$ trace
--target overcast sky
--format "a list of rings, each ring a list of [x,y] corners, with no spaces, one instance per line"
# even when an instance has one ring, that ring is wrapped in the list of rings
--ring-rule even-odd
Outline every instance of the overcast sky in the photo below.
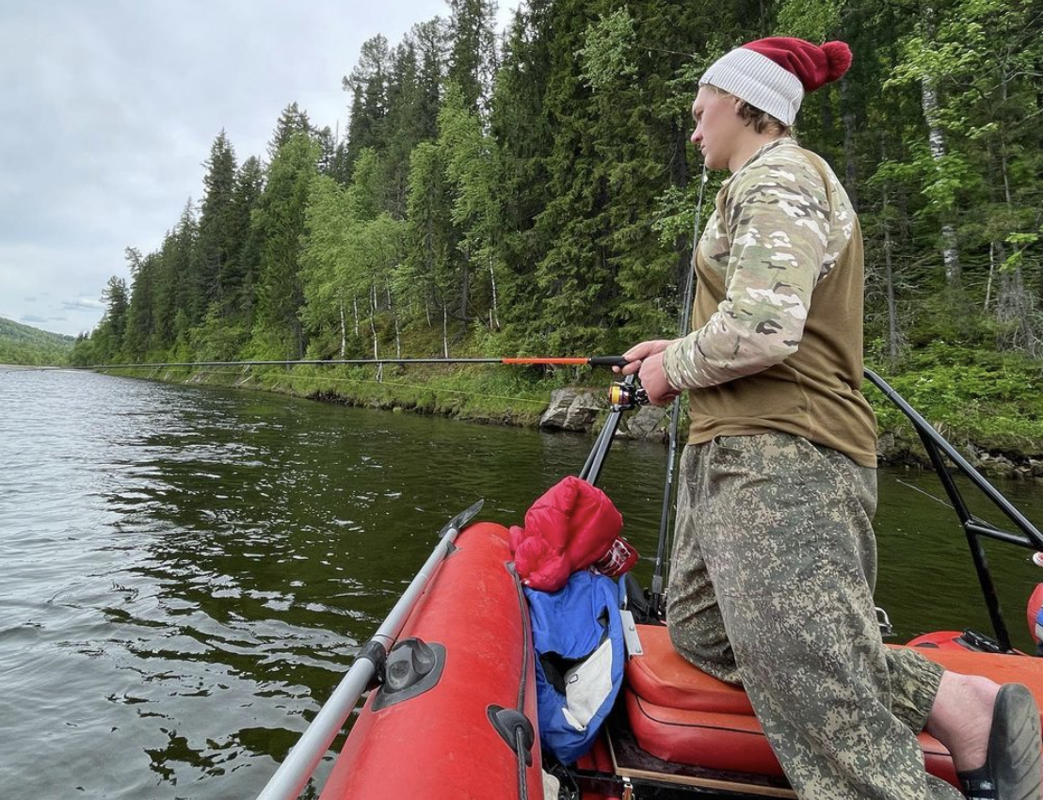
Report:
[[[281,109],[296,100],[316,125],[345,126],[349,99],[340,81],[355,65],[362,42],[380,32],[395,46],[414,23],[449,13],[443,0],[389,0],[382,2],[307,0],[0,0],[0,193],[0,316],[50,331],[75,335],[93,329],[102,315],[101,291],[112,274],[129,278],[122,253],[128,245],[149,253],[159,247],[165,232],[176,224],[187,198],[200,199],[205,160],[214,137],[225,128],[240,162],[252,154],[262,156]],[[518,0],[500,0],[501,28]]]

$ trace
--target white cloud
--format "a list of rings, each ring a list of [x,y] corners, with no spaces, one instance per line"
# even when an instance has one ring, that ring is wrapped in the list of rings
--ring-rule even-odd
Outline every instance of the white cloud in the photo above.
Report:
[[[61,304],[66,310],[93,313],[105,310],[105,304],[100,300],[94,298],[84,297],[79,297],[72,300],[63,300]]]
[[[0,5],[0,105],[6,112],[0,133],[0,315],[27,320],[57,332],[76,334],[96,324],[104,307],[98,298],[111,274],[129,278],[122,253],[130,245],[147,252],[158,248],[166,231],[176,224],[186,200],[201,196],[204,163],[215,135],[224,127],[240,160],[262,154],[281,109],[296,100],[318,125],[346,124],[348,98],[341,89],[341,77],[351,71],[364,40],[381,32],[395,44],[413,24],[449,13],[442,0],[417,0],[379,4],[326,0],[292,3],[279,0],[91,0],[42,0]],[[503,3],[498,20],[504,25],[515,3]]]

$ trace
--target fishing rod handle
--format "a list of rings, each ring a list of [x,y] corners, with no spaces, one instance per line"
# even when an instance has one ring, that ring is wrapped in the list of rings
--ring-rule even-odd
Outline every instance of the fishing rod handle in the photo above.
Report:
[[[589,358],[589,364],[592,366],[625,367],[629,362],[622,356],[597,356]]]

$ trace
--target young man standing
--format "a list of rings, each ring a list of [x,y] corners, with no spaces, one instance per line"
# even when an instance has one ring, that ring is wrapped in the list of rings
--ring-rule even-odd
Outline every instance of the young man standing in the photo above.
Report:
[[[804,94],[843,76],[852,61],[848,46],[837,41],[818,46],[798,39],[772,38],[749,43],[717,60],[703,76],[692,110],[696,125],[692,138],[709,168],[730,170],[694,259],[698,278],[693,333],[682,339],[643,342],[627,352],[626,374],[637,372],[653,403],[662,404],[690,389],[691,434],[682,461],[668,612],[671,639],[682,656],[713,676],[744,685],[759,719],[798,797],[819,800],[959,798],[955,788],[926,774],[915,733],[925,728],[949,747],[969,797],[1040,798],[1040,739],[1038,710],[1026,688],[945,672],[912,650],[889,651],[882,643],[872,600],[877,555],[871,521],[876,505],[875,415],[862,394],[863,252],[858,217],[834,173],[820,157],[799,147],[789,133]]]

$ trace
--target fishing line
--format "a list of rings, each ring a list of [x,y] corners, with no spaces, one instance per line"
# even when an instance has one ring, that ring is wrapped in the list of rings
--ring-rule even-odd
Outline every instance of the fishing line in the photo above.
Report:
[[[955,508],[951,504],[916,486],[896,478],[895,481],[899,484],[922,494],[940,504],[950,509],[955,511]]]

